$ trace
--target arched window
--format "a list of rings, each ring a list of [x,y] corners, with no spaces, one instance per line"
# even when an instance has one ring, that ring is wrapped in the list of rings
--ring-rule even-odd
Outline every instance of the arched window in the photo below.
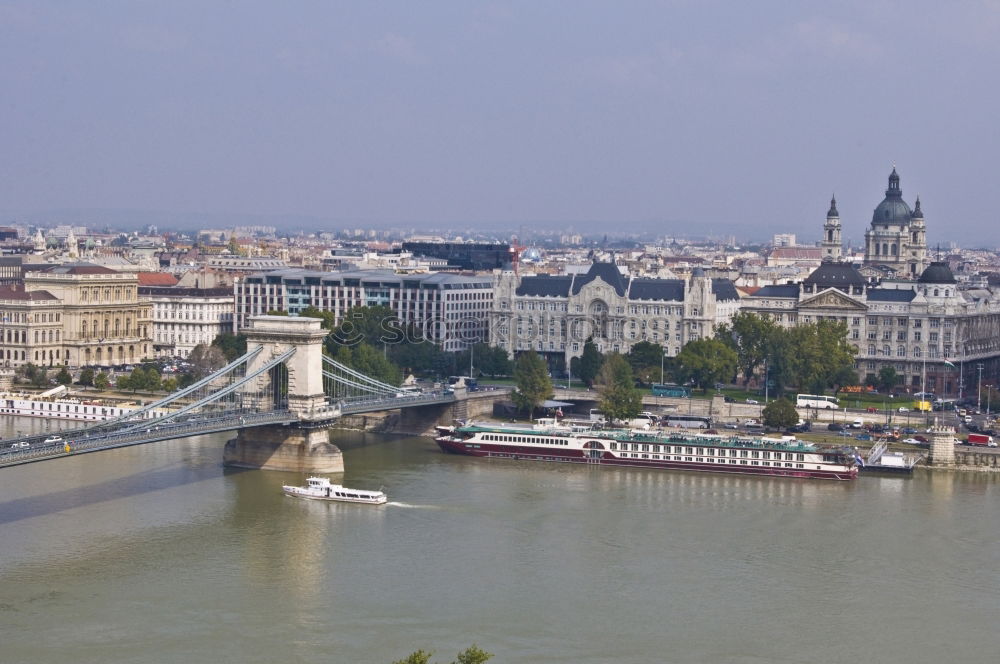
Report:
[[[939,290],[940,289],[936,288],[934,290],[934,296],[939,296]]]
[[[892,351],[891,353],[891,348],[889,345],[885,345],[882,350],[882,354],[887,357],[891,357]]]
[[[874,246],[875,251],[875,255],[878,256],[880,255],[880,245],[877,243],[875,243],[875,248]]]
[[[921,357],[921,348],[919,347],[914,347],[913,350],[913,357],[917,358]]]
[[[891,246],[891,253],[894,257],[898,255],[898,248],[896,243],[892,243]]]

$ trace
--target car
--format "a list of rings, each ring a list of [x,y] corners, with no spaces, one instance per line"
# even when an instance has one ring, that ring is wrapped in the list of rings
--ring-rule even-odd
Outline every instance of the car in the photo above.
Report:
[[[919,442],[923,443],[927,443],[929,441],[928,440],[925,436],[921,435],[914,435],[913,438]]]
[[[25,441],[16,442],[11,444],[9,448],[14,449],[26,448],[30,447],[29,443]]]
[[[836,422],[832,422],[826,426],[829,431],[841,431],[845,428],[843,424]]]
[[[743,422],[743,426],[747,427],[754,426],[761,426],[760,422],[758,420],[754,419],[748,419]]]
[[[724,425],[725,428],[732,429],[738,429],[739,427],[738,423],[728,423]]]
[[[751,398],[747,398],[745,401],[746,404],[757,405],[760,403],[756,400]]]
[[[839,430],[837,435],[843,437],[851,437],[852,435],[849,431],[841,429],[842,430]]]
[[[899,413],[905,413],[910,412],[910,409],[904,406],[901,406],[897,409]]]
[[[908,438],[907,438],[902,441],[903,443],[912,444],[916,445],[921,443],[916,438],[910,437]]]
[[[735,399],[732,397],[728,395],[724,395],[724,402],[727,403],[735,403]]]
[[[52,444],[59,443],[63,442],[63,437],[55,435],[50,435],[42,442],[45,444]]]
[[[909,427],[901,429],[901,433],[907,435],[912,435],[917,433],[916,429]]]

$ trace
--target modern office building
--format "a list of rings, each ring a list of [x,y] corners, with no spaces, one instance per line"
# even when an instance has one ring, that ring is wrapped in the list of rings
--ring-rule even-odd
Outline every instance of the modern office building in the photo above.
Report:
[[[234,331],[246,326],[249,317],[273,311],[286,311],[291,315],[297,315],[308,306],[333,313],[338,324],[352,307],[382,305],[391,308],[402,325],[415,325],[424,335],[435,340],[447,351],[459,351],[473,343],[488,339],[487,323],[492,303],[493,276],[471,277],[445,273],[399,274],[384,270],[365,270],[342,272],[326,272],[295,269],[287,269],[238,279],[234,287],[235,299]]]

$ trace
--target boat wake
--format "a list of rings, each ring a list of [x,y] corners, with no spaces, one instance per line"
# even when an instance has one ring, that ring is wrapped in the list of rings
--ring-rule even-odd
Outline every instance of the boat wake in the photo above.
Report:
[[[413,509],[439,509],[439,506],[429,505],[419,505],[402,502],[391,501],[386,504],[390,506]]]

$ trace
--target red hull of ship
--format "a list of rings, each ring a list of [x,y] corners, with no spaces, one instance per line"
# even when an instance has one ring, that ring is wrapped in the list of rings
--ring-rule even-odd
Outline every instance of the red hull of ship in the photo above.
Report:
[[[616,458],[606,451],[600,452],[600,456],[585,456],[586,451],[554,448],[534,449],[527,450],[521,447],[475,442],[476,448],[466,448],[467,441],[456,441],[446,437],[440,437],[435,440],[443,451],[456,454],[480,457],[505,458],[521,460],[560,462],[627,467],[669,469],[676,470],[721,473],[748,474],[752,475],[814,479],[853,480],[857,475],[857,467],[844,472],[768,467],[750,467],[742,465],[715,464],[661,460]]]

